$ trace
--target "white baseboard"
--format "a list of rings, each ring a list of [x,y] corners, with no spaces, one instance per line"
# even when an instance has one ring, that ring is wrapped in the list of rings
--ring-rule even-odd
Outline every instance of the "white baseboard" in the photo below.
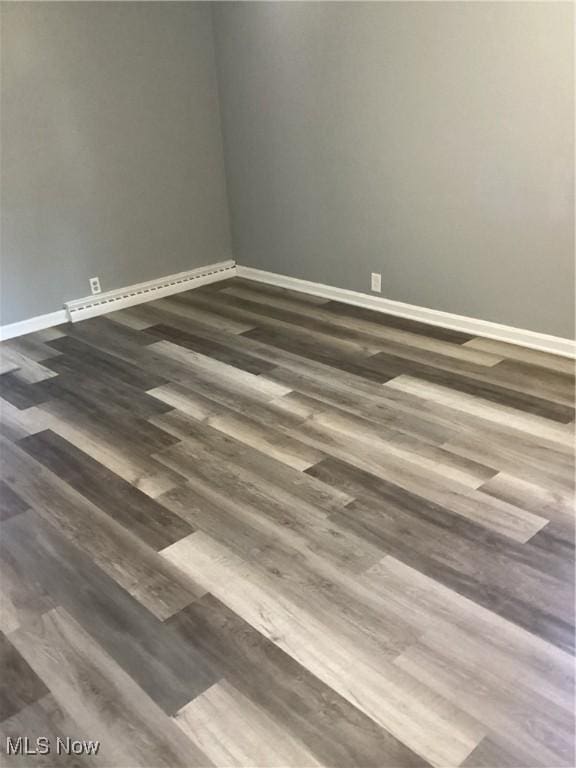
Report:
[[[34,317],[8,325],[0,326],[0,340],[6,340],[71,321],[73,322],[85,319],[188,290],[197,287],[229,278],[237,274],[234,260],[229,260],[161,278],[72,301],[66,303],[64,309],[51,313]]]
[[[350,290],[313,282],[239,265],[230,260],[146,282],[67,303],[67,308],[0,327],[0,340],[6,340],[51,327],[67,322],[70,318],[74,321],[103,314],[229,278],[235,275],[259,282],[286,288],[422,322],[537,350],[572,358],[576,356],[576,343],[572,340],[468,317],[395,301]]]
[[[2,326],[0,326],[0,341],[3,341],[65,323],[68,319],[66,311],[63,309],[54,312],[33,317],[25,320]]]
[[[492,339],[566,357],[576,357],[576,342],[572,340],[465,316],[450,313],[370,295],[354,291],[238,265],[235,273],[240,277],[366,308],[413,320]]]

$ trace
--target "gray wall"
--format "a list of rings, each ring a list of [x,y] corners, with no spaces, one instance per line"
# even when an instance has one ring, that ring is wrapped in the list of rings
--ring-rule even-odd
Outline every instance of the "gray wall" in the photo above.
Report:
[[[60,309],[64,301],[89,294],[88,277],[99,275],[103,291],[231,257],[210,12],[210,5],[183,3],[38,3],[2,3],[2,303],[1,324]]]
[[[423,3],[219,3],[214,10],[228,184],[235,254],[239,263],[356,290],[368,290],[370,271],[381,272],[384,297],[567,337],[574,332],[573,155],[572,6],[568,3]]]

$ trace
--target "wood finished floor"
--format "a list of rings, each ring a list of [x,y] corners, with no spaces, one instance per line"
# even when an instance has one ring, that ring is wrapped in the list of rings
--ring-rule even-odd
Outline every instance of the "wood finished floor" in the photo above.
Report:
[[[101,740],[98,757],[3,758],[5,765],[200,766],[387,768],[517,768],[573,766],[574,535],[573,490],[574,369],[569,360],[236,279],[94,319],[44,331],[2,344],[0,615],[0,737],[40,735]]]

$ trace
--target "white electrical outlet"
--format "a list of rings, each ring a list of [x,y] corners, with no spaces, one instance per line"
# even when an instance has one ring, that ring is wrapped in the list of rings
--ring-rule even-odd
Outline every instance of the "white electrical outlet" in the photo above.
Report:
[[[100,281],[98,277],[93,277],[89,279],[90,288],[93,295],[98,294],[102,291],[101,290]]]
[[[381,292],[381,273],[371,273],[371,290],[377,292]]]

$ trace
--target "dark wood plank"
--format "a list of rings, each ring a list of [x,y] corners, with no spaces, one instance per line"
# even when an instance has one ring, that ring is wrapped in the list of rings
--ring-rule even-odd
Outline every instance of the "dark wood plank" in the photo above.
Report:
[[[49,396],[41,390],[37,389],[35,385],[21,379],[17,377],[15,372],[11,372],[0,375],[0,396],[20,410],[26,409],[46,401]]]
[[[132,386],[103,374],[89,375],[63,373],[58,376],[38,383],[34,385],[37,390],[45,394],[46,398],[62,400],[77,408],[101,418],[123,419],[146,418],[157,413],[165,412],[168,408],[138,388]]]
[[[62,356],[49,360],[49,368],[57,373],[98,377],[104,374],[116,381],[122,381],[129,385],[144,391],[168,382],[166,378],[148,372],[126,360],[90,345],[79,339],[66,336],[50,342],[51,346],[62,352]]]
[[[48,430],[28,437],[20,441],[20,446],[28,453],[101,509],[156,550],[160,550],[192,532],[193,528],[181,518],[173,514],[142,492],[122,479],[55,433]]]
[[[5,520],[14,515],[27,510],[28,506],[4,481],[0,480],[0,521]]]
[[[48,693],[48,689],[17,650],[1,631],[0,634],[0,722],[12,716],[27,705],[36,701]]]

